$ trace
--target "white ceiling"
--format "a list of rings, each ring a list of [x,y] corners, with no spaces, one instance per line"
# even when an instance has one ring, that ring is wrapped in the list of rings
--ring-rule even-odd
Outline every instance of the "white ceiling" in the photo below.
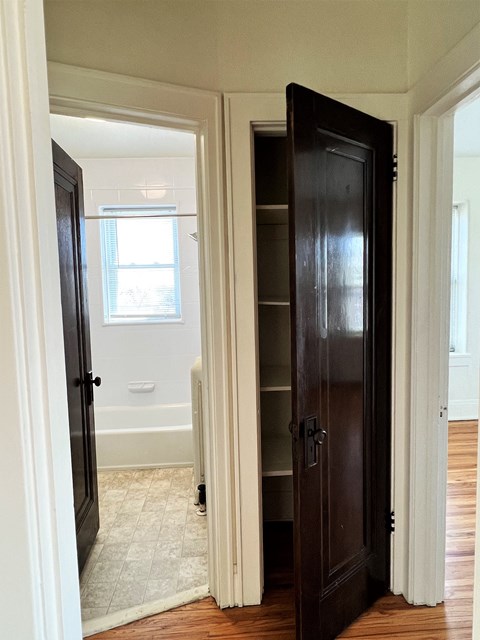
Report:
[[[465,157],[466,156],[480,156],[480,97],[459,110],[455,115],[455,125],[454,152],[455,156]]]
[[[115,158],[178,157],[193,157],[195,153],[195,137],[193,133],[170,130],[153,126],[97,120],[52,114],[50,117],[52,138],[74,159],[85,158]]]

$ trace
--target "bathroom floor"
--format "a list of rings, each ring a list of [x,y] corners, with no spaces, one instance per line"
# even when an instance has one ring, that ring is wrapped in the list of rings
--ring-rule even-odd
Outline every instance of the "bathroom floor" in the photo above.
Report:
[[[197,507],[193,503],[193,469],[190,467],[119,471],[98,471],[98,478],[101,527],[95,544],[80,578],[82,611],[82,619],[87,620],[152,601],[163,599],[192,588],[207,584],[207,518],[196,514]]]

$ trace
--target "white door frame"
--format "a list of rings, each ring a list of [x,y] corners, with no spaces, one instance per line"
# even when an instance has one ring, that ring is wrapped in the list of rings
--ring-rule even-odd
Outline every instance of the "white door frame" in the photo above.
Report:
[[[0,3],[0,252],[1,316],[0,347],[0,391],[2,403],[1,491],[2,514],[9,526],[1,533],[0,562],[4,579],[0,609],[3,634],[23,640],[79,640],[82,636],[76,551],[63,341],[50,132],[43,8],[42,0],[12,0]],[[231,390],[228,312],[228,272],[223,205],[222,135],[221,97],[215,94],[54,65],[51,69],[52,100],[56,109],[81,109],[118,118],[173,125],[198,131],[198,156],[202,165],[199,206],[205,218],[199,217],[204,240],[202,252],[205,299],[203,325],[206,363],[211,379],[209,390],[210,424],[207,462],[210,467],[210,559],[209,576],[211,588],[222,607],[234,604],[234,559],[235,540],[229,427]]]
[[[443,600],[445,584],[446,494],[448,415],[448,341],[449,325],[451,216],[453,172],[453,116],[456,109],[480,93],[480,24],[435,68],[426,80],[412,90],[411,99],[414,118],[413,213],[412,244],[413,248],[412,289],[410,485],[409,546],[408,586],[406,596],[409,602],[434,606]]]
[[[221,99],[219,94],[189,89],[123,76],[52,63],[48,65],[51,111],[65,115],[88,116],[188,130],[196,133],[197,191],[202,342],[202,361],[205,393],[204,414],[206,429],[206,474],[208,490],[208,516],[209,524],[208,551],[209,587],[218,604],[223,607],[235,605],[234,582],[234,562],[235,521],[232,502],[234,473],[230,465],[230,436],[229,432],[230,398],[230,361],[228,333],[228,275],[223,208],[222,138]]]
[[[0,287],[2,293],[0,303],[0,386],[2,438],[0,452],[2,520],[9,525],[2,528],[0,550],[1,584],[0,615],[3,636],[22,640],[79,640],[81,636],[80,600],[76,552],[66,386],[61,312],[52,163],[49,129],[48,95],[43,7],[41,0],[11,0],[0,3]]]

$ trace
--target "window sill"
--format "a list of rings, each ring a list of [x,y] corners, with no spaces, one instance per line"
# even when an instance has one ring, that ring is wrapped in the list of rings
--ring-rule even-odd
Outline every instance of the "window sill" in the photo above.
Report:
[[[128,320],[108,323],[104,322],[102,324],[103,327],[115,327],[138,326],[144,326],[144,327],[165,325],[180,324],[185,324],[185,321],[181,318],[177,319],[160,320],[144,321],[130,321]]]

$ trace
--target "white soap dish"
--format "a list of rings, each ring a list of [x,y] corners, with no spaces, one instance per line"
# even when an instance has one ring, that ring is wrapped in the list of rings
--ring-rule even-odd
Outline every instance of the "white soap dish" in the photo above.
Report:
[[[150,393],[154,391],[155,387],[155,383],[150,381],[134,381],[128,383],[128,388],[129,392],[134,393]]]

